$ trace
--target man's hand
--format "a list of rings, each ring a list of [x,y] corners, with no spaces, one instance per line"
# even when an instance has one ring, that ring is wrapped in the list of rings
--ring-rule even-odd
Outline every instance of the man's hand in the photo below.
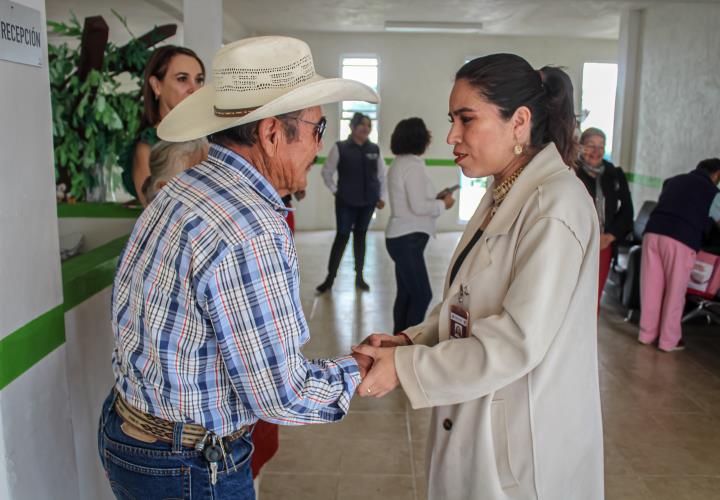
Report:
[[[448,194],[442,198],[441,198],[445,205],[445,210],[449,209],[454,205],[455,201],[454,197],[450,193]]]
[[[391,347],[385,348],[366,345],[353,346],[353,353],[371,357],[374,361],[371,369],[358,388],[358,392],[361,397],[382,397],[396,388],[399,384],[399,380],[395,368],[394,356],[396,347]]]
[[[382,333],[373,333],[364,339],[360,344],[368,345],[375,347],[392,347],[409,345],[406,337],[402,335],[393,336]]]
[[[611,244],[616,240],[615,236],[609,233],[602,233],[600,239],[600,246],[601,250],[604,250]]]
[[[360,372],[361,379],[365,379],[366,376],[373,364],[373,358],[363,354],[354,352],[350,355],[354,358],[358,365]]]
[[[383,209],[385,206],[385,202],[383,200],[379,200],[376,205],[377,208],[379,209]]]

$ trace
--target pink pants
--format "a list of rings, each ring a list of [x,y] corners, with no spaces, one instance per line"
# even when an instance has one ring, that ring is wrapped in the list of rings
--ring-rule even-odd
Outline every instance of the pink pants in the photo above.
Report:
[[[672,238],[656,234],[648,233],[643,238],[641,273],[641,314],[639,340],[648,344],[659,338],[659,347],[666,350],[675,347],[682,337],[681,322],[687,287],[696,257],[696,252],[689,247]]]
[[[598,315],[600,311],[600,304],[603,292],[609,273],[611,265],[613,253],[612,244],[600,251],[599,260],[599,279],[598,286],[599,284],[598,303]]]

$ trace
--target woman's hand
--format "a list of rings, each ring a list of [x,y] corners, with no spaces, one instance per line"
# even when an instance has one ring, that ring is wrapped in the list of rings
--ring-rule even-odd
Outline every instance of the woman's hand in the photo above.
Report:
[[[603,233],[600,237],[600,246],[601,250],[605,249],[616,240],[615,236],[610,233]]]
[[[444,202],[446,210],[451,208],[454,205],[455,201],[454,196],[453,198],[452,194],[448,194],[442,198],[443,203]]]
[[[368,345],[375,347],[389,347],[410,345],[408,338],[404,335],[397,335],[393,336],[381,333],[374,333],[363,340],[361,344]]]
[[[360,345],[353,347],[354,354],[360,354],[371,357],[374,361],[371,369],[362,382],[357,391],[361,397],[382,397],[396,388],[399,384],[399,380],[395,368],[394,356],[396,347],[374,347],[367,345]]]

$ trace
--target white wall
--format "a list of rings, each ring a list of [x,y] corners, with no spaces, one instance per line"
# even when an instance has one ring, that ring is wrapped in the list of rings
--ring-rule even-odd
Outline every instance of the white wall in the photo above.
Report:
[[[717,124],[720,113],[720,68],[717,63],[720,52],[720,5],[693,4],[689,5],[671,5],[652,7],[641,12],[641,28],[640,71],[632,170],[640,174],[663,178],[692,170],[701,159],[720,156],[720,129]],[[660,190],[632,184],[636,205],[647,199],[657,199]]]
[[[427,158],[452,158],[451,151],[445,140],[449,127],[447,119],[449,93],[452,87],[454,74],[467,58],[499,52],[511,52],[524,56],[536,69],[547,64],[566,66],[576,88],[576,106],[578,110],[583,62],[616,62],[617,41],[558,38],[397,34],[287,33],[308,42],[312,50],[317,72],[325,76],[339,76],[342,56],[356,54],[374,54],[380,59],[379,86],[382,102],[380,106],[380,145],[385,156],[392,156],[389,148],[390,136],[395,125],[399,120],[412,116],[421,116],[435,136],[426,155]],[[331,229],[335,227],[332,199],[320,176],[320,167],[316,166],[310,174],[308,197],[299,204],[296,216],[298,229]],[[458,170],[454,167],[432,167],[429,172],[438,189],[458,183]],[[337,138],[338,122],[338,105],[328,105],[325,110],[329,122],[323,155],[327,152]],[[442,230],[457,230],[457,206],[440,218],[437,226]],[[379,211],[374,228],[381,229],[385,227],[389,210]]]
[[[8,496],[2,496],[3,500],[47,499],[60,500],[77,500],[79,495],[73,428],[71,419],[67,378],[67,362],[64,344],[52,352],[0,392],[0,408],[5,448],[3,452],[8,483]]]
[[[70,397],[70,411],[74,434],[74,447],[77,460],[78,500],[110,500],[114,498],[100,462],[97,449],[97,427],[102,405],[114,382],[111,364],[111,358],[114,345],[114,338],[111,326],[111,286],[75,307],[65,314],[66,343],[65,349],[68,361],[68,377]]]
[[[1,339],[62,302],[62,297],[56,216],[49,88],[46,42],[43,36],[44,63],[40,68],[0,60],[0,152],[0,169],[5,179],[0,185],[0,334]],[[36,364],[0,392],[0,496],[4,499],[77,498],[77,482],[72,428],[69,416],[65,352],[62,346]],[[42,0],[19,0],[25,5],[41,12],[44,24],[45,6]]]
[[[56,217],[50,102],[46,42],[43,36],[44,63],[41,68],[0,60],[0,117],[4,117],[0,125],[0,169],[5,179],[0,185],[0,260],[3,264],[0,268],[0,336],[6,335],[62,302],[59,266],[58,237]],[[44,13],[44,2],[40,0],[26,0],[20,2]]]

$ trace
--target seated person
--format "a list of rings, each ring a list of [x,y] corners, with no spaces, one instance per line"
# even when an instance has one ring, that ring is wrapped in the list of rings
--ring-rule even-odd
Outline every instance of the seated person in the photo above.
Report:
[[[146,206],[152,201],[157,194],[173,177],[203,161],[207,156],[209,146],[206,139],[198,139],[192,141],[176,143],[161,141],[152,147],[149,160],[150,174],[142,186],[142,191]]]
[[[599,281],[598,307],[609,272],[613,255],[617,253],[617,243],[626,239],[633,229],[633,205],[627,181],[623,170],[604,159],[606,138],[604,132],[597,128],[591,127],[583,131],[580,139],[581,151],[576,170],[578,176],[585,186],[593,199],[597,211],[601,229],[600,246]]]

